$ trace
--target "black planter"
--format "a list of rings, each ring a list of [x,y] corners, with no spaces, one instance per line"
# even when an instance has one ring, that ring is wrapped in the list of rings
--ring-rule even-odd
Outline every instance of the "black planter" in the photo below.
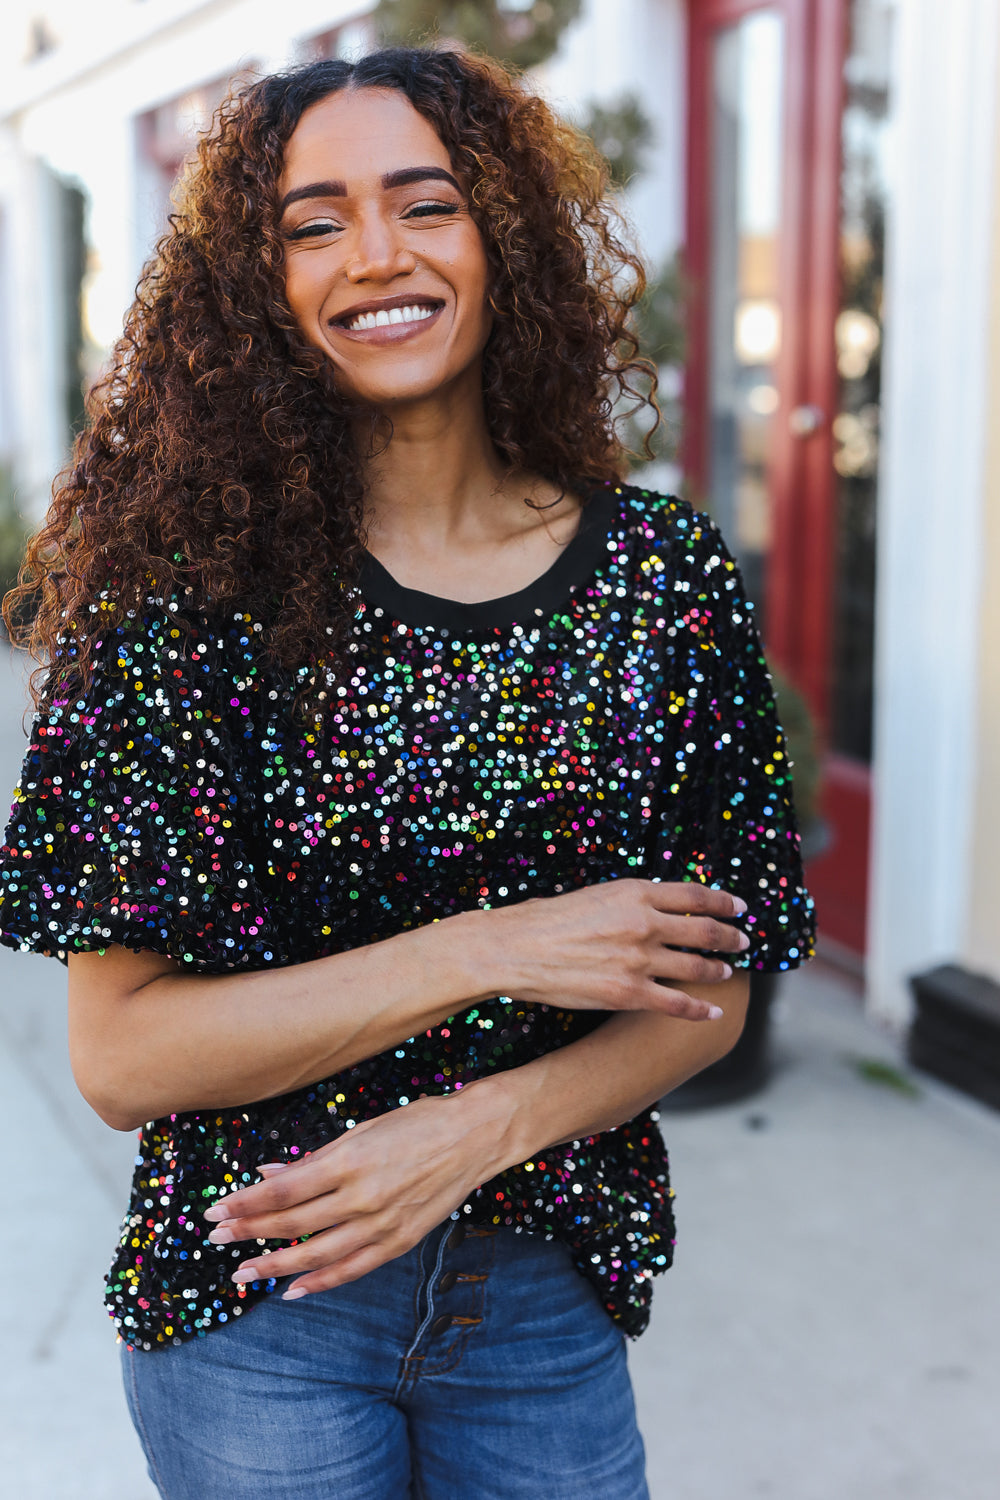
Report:
[[[676,1112],[737,1102],[758,1092],[767,1082],[770,1071],[770,1011],[780,974],[752,971],[750,978],[750,994],[746,1021],[743,1032],[731,1052],[674,1090],[661,1101],[660,1111]]]

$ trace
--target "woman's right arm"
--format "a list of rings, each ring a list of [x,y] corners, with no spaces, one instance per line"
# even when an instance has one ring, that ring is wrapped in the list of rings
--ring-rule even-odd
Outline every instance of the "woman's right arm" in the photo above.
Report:
[[[379,1054],[475,1003],[499,995],[575,1009],[651,1010],[699,1021],[713,1019],[714,1007],[683,992],[683,983],[725,979],[729,966],[680,948],[732,953],[747,943],[730,921],[743,909],[729,894],[690,883],[670,884],[628,879],[495,910],[460,914],[355,950],[279,969],[209,975],[192,974],[166,956],[114,947],[69,958],[70,1050],[75,1075],[83,1096],[110,1126],[127,1131],[167,1113],[237,1106],[297,1089]]]

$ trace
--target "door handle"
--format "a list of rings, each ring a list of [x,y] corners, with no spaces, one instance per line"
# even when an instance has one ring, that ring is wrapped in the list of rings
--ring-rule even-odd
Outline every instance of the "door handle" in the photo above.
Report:
[[[813,434],[821,428],[825,421],[825,412],[819,407],[813,404],[803,404],[793,408],[789,415],[789,429],[793,436],[803,438]]]

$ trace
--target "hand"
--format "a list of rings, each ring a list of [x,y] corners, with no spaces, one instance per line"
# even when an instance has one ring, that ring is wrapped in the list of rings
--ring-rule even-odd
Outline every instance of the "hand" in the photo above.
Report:
[[[228,1195],[206,1212],[205,1218],[216,1223],[209,1240],[217,1244],[262,1238],[290,1240],[308,1234],[309,1240],[244,1262],[231,1278],[237,1282],[292,1275],[298,1277],[282,1296],[289,1300],[355,1280],[408,1250],[452,1213],[479,1185],[516,1160],[516,1150],[505,1150],[512,1121],[502,1105],[500,1091],[483,1089],[478,1082],[445,1097],[424,1097],[356,1127],[295,1164],[260,1167],[264,1182]]]
[[[560,1006],[568,1009],[649,1010],[697,1021],[722,1018],[721,1008],[685,993],[683,983],[720,982],[730,977],[733,969],[723,961],[680,949],[727,953],[746,950],[750,940],[730,922],[748,909],[741,899],[694,882],[666,883],[622,878],[558,896],[534,899],[488,913],[501,951],[499,962],[505,976],[503,992],[522,1001]]]

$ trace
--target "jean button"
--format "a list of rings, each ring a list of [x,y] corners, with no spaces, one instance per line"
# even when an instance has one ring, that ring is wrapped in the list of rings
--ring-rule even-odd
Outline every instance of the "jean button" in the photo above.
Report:
[[[431,1335],[435,1337],[441,1336],[451,1328],[452,1324],[452,1318],[447,1315],[442,1315],[435,1319],[431,1326],[430,1331]]]
[[[438,1284],[438,1288],[441,1293],[447,1293],[455,1286],[458,1280],[458,1274],[454,1271],[448,1271],[441,1276]]]
[[[466,1234],[464,1223],[460,1222],[456,1222],[447,1239],[447,1249],[457,1249],[464,1241]]]

